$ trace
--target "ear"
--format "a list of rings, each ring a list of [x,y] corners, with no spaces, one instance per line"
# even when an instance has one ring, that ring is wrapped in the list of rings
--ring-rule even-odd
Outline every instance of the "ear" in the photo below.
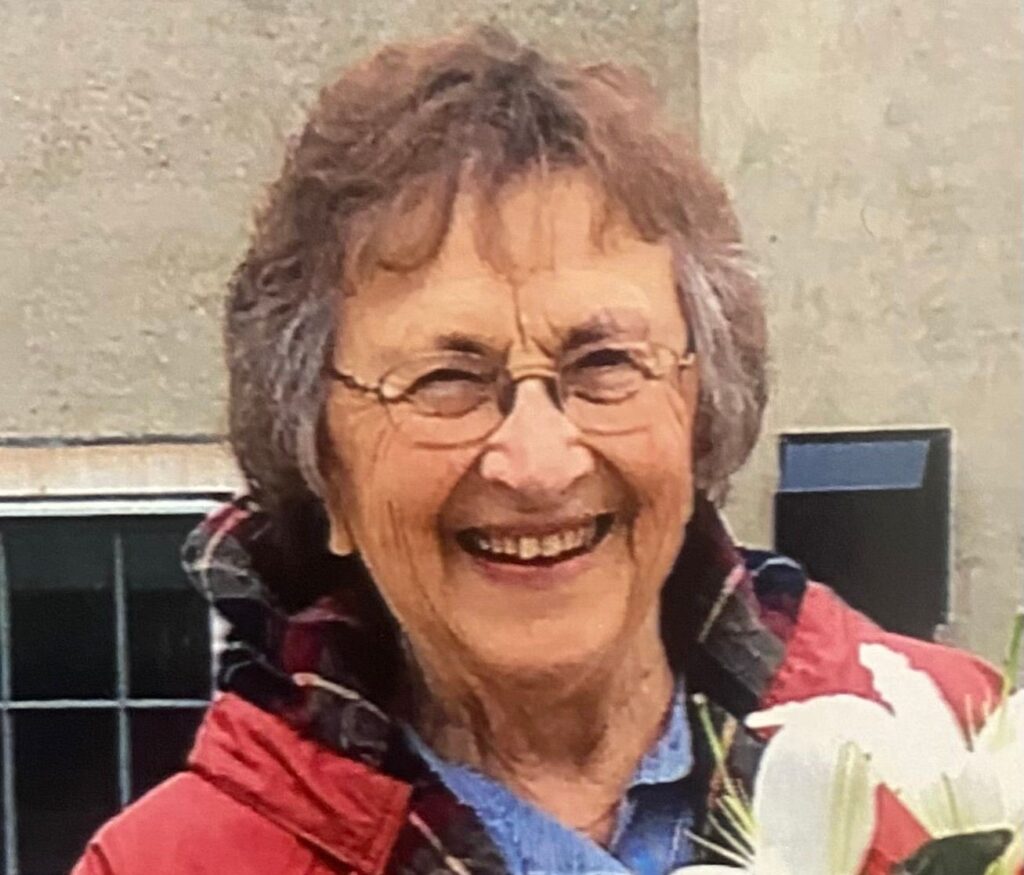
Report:
[[[323,509],[328,521],[328,534],[327,545],[330,552],[343,557],[357,552],[351,528],[347,518],[346,507],[340,482],[341,478],[340,463],[337,459],[328,432],[328,426],[323,415],[317,425],[316,437],[317,445],[317,465],[322,491],[321,498]]]
[[[331,552],[339,556],[347,556],[357,552],[356,545],[346,511],[346,506],[338,483],[333,479],[328,479],[325,484],[325,494],[323,502],[323,507],[328,523],[328,547]]]
[[[337,514],[328,510],[329,528],[328,546],[331,552],[339,556],[347,556],[356,552],[355,544],[347,523],[343,518],[341,514]]]
[[[712,451],[711,421],[707,413],[706,408],[702,409],[701,400],[701,379],[698,358],[693,367],[689,368],[683,375],[681,390],[685,401],[692,413],[691,455],[695,484],[698,489],[706,489],[708,484],[704,482],[705,461]]]
[[[696,422],[700,396],[701,377],[700,372],[700,357],[695,357],[693,363],[681,373],[679,390],[687,406],[693,413],[693,418]]]

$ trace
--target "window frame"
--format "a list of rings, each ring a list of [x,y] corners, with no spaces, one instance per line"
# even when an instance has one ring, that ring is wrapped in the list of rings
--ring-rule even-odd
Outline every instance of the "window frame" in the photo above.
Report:
[[[4,871],[9,875],[19,875],[18,818],[16,783],[14,715],[20,712],[103,710],[115,713],[118,805],[123,809],[132,798],[132,751],[130,718],[133,712],[167,709],[182,710],[207,708],[210,699],[172,698],[135,698],[130,695],[128,609],[128,596],[122,533],[115,528],[112,532],[114,556],[114,574],[112,596],[114,602],[115,698],[14,699],[11,673],[12,649],[11,591],[4,540],[0,533],[0,776],[0,802],[3,812]],[[208,513],[233,495],[230,488],[212,489],[208,487],[169,494],[83,494],[42,497],[38,495],[0,497],[0,521],[13,518],[24,519],[55,520],[79,517],[183,516]],[[210,645],[211,697],[215,689],[214,677],[216,645],[214,611],[208,611],[211,633]]]

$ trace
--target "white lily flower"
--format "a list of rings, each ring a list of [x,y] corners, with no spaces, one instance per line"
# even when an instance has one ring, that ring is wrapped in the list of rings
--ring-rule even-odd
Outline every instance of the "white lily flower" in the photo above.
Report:
[[[802,725],[783,728],[771,739],[764,752],[755,785],[752,807],[754,832],[743,834],[732,821],[734,831],[742,834],[732,848],[717,848],[740,866],[698,865],[678,869],[678,875],[714,875],[744,871],[753,875],[855,875],[860,871],[875,827],[874,795],[877,784],[872,775],[867,757],[852,744],[844,744],[816,730],[811,733]]]
[[[1019,836],[1003,861],[1009,872],[1021,853],[1020,833],[1024,830],[1024,697],[1020,692],[1006,699],[991,713],[980,731],[972,738],[965,737],[956,718],[930,675],[912,668],[905,656],[881,644],[865,644],[860,647],[860,660],[873,677],[874,687],[889,708],[859,697],[847,695],[824,696],[802,702],[782,704],[750,716],[746,723],[753,728],[783,727],[822,732],[832,738],[854,743],[869,755],[875,775],[893,791],[934,837],[941,837],[969,831],[1006,827]]]

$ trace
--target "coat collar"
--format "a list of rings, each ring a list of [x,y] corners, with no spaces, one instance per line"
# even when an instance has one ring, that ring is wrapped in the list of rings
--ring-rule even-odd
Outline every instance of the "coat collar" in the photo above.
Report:
[[[323,549],[290,559],[269,519],[251,499],[243,497],[211,514],[190,536],[183,551],[183,565],[200,591],[230,623],[229,645],[222,655],[218,675],[219,687],[311,728],[314,723],[339,751],[379,767],[387,753],[391,734],[388,703],[401,695],[403,664],[398,629],[358,557],[336,557]],[[700,495],[687,528],[683,547],[663,590],[661,632],[673,670],[684,676],[690,692],[700,692],[738,717],[755,708],[779,667],[806,588],[806,578],[801,568],[790,560],[762,551],[743,551],[735,545],[716,509]],[[279,596],[298,579],[306,591],[326,593],[294,611]]]
[[[398,630],[361,562],[355,557],[338,558],[321,549],[289,551],[267,517],[251,499],[241,498],[210,515],[186,541],[182,562],[197,586],[232,626],[227,646],[221,657],[217,683],[225,695],[213,706],[190,763],[228,792],[362,873],[377,872],[388,845],[390,865],[412,874],[425,846],[452,858],[454,872],[502,873],[501,857],[473,812],[454,799],[403,741],[387,705],[402,693],[403,664]],[[807,583],[799,566],[774,555],[737,549],[713,505],[699,497],[687,529],[683,547],[663,590],[662,633],[672,668],[685,677],[688,691],[701,693],[726,712],[740,716],[755,708],[779,667]],[[323,594],[299,608],[288,602],[298,583],[304,591]],[[324,814],[336,806],[349,813],[343,826]],[[461,848],[454,858],[444,849]]]
[[[231,692],[218,697],[207,713],[189,758],[189,767],[231,796],[324,853],[360,873],[375,873],[383,871],[406,817],[412,787],[359,761],[339,756],[321,744],[303,736],[286,722]]]

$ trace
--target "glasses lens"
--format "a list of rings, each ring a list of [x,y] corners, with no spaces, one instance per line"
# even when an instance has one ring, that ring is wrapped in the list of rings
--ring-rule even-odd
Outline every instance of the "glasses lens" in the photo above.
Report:
[[[397,427],[415,442],[427,445],[447,446],[479,439],[500,420],[496,399],[496,387],[500,371],[495,363],[475,355],[456,353],[438,353],[418,357],[400,365],[385,376],[382,382],[382,393],[389,402],[386,406]]]
[[[562,392],[566,413],[578,427],[586,431],[609,434],[631,431],[643,425],[645,416],[643,398],[648,378],[654,374],[654,359],[649,347],[644,343],[630,344],[601,344],[581,348],[563,363],[561,370]]]
[[[411,442],[423,447],[449,448],[476,443],[496,429],[501,424],[502,416],[495,404],[485,403],[469,413],[455,418],[431,417],[422,415],[410,408],[399,405],[390,407],[389,413],[396,428]]]

